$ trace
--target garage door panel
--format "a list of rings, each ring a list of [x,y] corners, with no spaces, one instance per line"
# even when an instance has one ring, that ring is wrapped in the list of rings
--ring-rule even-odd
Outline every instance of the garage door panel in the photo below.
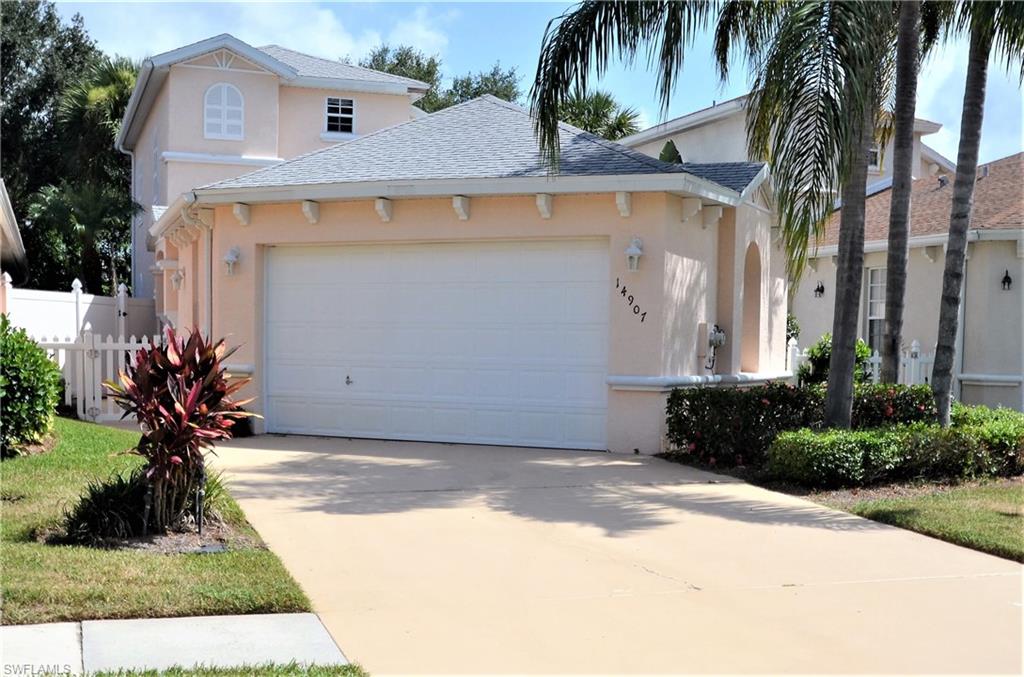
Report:
[[[604,448],[607,395],[608,254],[606,241],[576,241],[274,248],[267,262],[266,356],[268,429],[281,432],[521,445]]]

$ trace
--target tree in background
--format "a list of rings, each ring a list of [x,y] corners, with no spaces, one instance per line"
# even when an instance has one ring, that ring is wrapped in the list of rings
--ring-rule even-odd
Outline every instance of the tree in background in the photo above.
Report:
[[[609,140],[617,140],[635,133],[639,130],[638,121],[639,115],[636,109],[620,105],[608,91],[594,91],[589,93],[576,93],[562,104],[559,114],[562,121]]]
[[[427,94],[414,104],[429,113],[487,94],[491,94],[508,101],[516,102],[522,94],[517,86],[520,79],[515,68],[503,69],[498,62],[488,71],[467,74],[453,79],[451,86],[446,89],[442,89],[441,61],[437,55],[429,56],[406,44],[395,47],[381,45],[359,62],[359,66],[421,81],[430,86]]]
[[[65,169],[62,156],[65,151],[57,125],[57,111],[64,89],[77,74],[82,72],[99,57],[99,51],[85,30],[81,16],[75,15],[70,24],[63,24],[52,2],[3,2],[0,26],[0,52],[3,62],[0,71],[0,142],[3,154],[2,175],[8,190],[16,217],[22,219],[26,214],[30,196],[45,186],[58,183]],[[37,242],[25,243],[35,254]]]
[[[131,221],[138,208],[129,193],[131,167],[129,157],[114,149],[114,141],[134,86],[138,65],[129,59],[118,57],[103,57],[92,64],[64,90],[57,112],[57,128],[64,151],[61,166],[66,178],[44,187],[31,196],[25,217],[24,235],[34,243],[29,283],[35,287],[67,289],[75,277],[80,278],[87,293],[113,295],[119,283],[129,279]]]
[[[683,162],[681,155],[676,146],[673,140],[669,139],[664,145],[659,155],[659,160],[665,162],[677,164]]]

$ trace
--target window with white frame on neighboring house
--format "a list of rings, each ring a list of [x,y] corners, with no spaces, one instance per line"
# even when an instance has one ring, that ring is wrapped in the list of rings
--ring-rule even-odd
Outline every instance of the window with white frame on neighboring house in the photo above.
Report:
[[[868,150],[868,164],[870,169],[879,169],[881,160],[881,151],[880,147],[877,143],[873,143]]]
[[[354,130],[354,103],[352,99],[336,97],[327,97],[326,102],[326,117],[325,132],[330,133],[352,133]]]
[[[233,85],[226,83],[219,83],[211,86],[206,92],[204,99],[204,137],[208,139],[242,140],[244,135],[244,102],[241,92]]]
[[[886,276],[886,267],[868,268],[867,273],[867,341],[872,351],[881,351],[883,337],[885,316]]]

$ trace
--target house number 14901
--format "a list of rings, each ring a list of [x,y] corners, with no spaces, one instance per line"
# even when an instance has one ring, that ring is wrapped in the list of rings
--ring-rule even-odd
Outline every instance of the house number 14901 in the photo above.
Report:
[[[646,317],[647,312],[641,310],[641,307],[635,303],[635,299],[633,295],[629,293],[627,287],[621,283],[620,278],[616,278],[615,286],[618,291],[619,289],[620,296],[626,300],[629,307],[631,307],[633,314],[639,317],[641,323],[643,323]]]

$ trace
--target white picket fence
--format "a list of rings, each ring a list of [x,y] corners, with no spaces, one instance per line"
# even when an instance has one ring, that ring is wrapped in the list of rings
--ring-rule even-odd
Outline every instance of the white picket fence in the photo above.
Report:
[[[133,359],[138,351],[144,347],[149,348],[162,342],[159,335],[137,337],[133,335],[126,340],[122,335],[117,338],[109,335],[105,338],[91,332],[83,332],[78,339],[52,337],[52,340],[44,337],[34,339],[60,367],[65,381],[64,403],[68,407],[74,407],[80,419],[97,422],[119,420],[123,411],[106,395],[102,383],[106,380],[118,381],[118,372],[124,369],[127,361]]]
[[[898,383],[908,385],[929,384],[934,362],[934,353],[926,354],[922,353],[919,341],[914,340],[908,350],[904,350],[901,357]],[[799,368],[808,358],[806,349],[802,351],[798,348],[796,340],[791,338],[788,347],[788,368],[793,374],[794,382]],[[868,360],[868,370],[872,382],[879,384],[882,358],[876,350]]]

